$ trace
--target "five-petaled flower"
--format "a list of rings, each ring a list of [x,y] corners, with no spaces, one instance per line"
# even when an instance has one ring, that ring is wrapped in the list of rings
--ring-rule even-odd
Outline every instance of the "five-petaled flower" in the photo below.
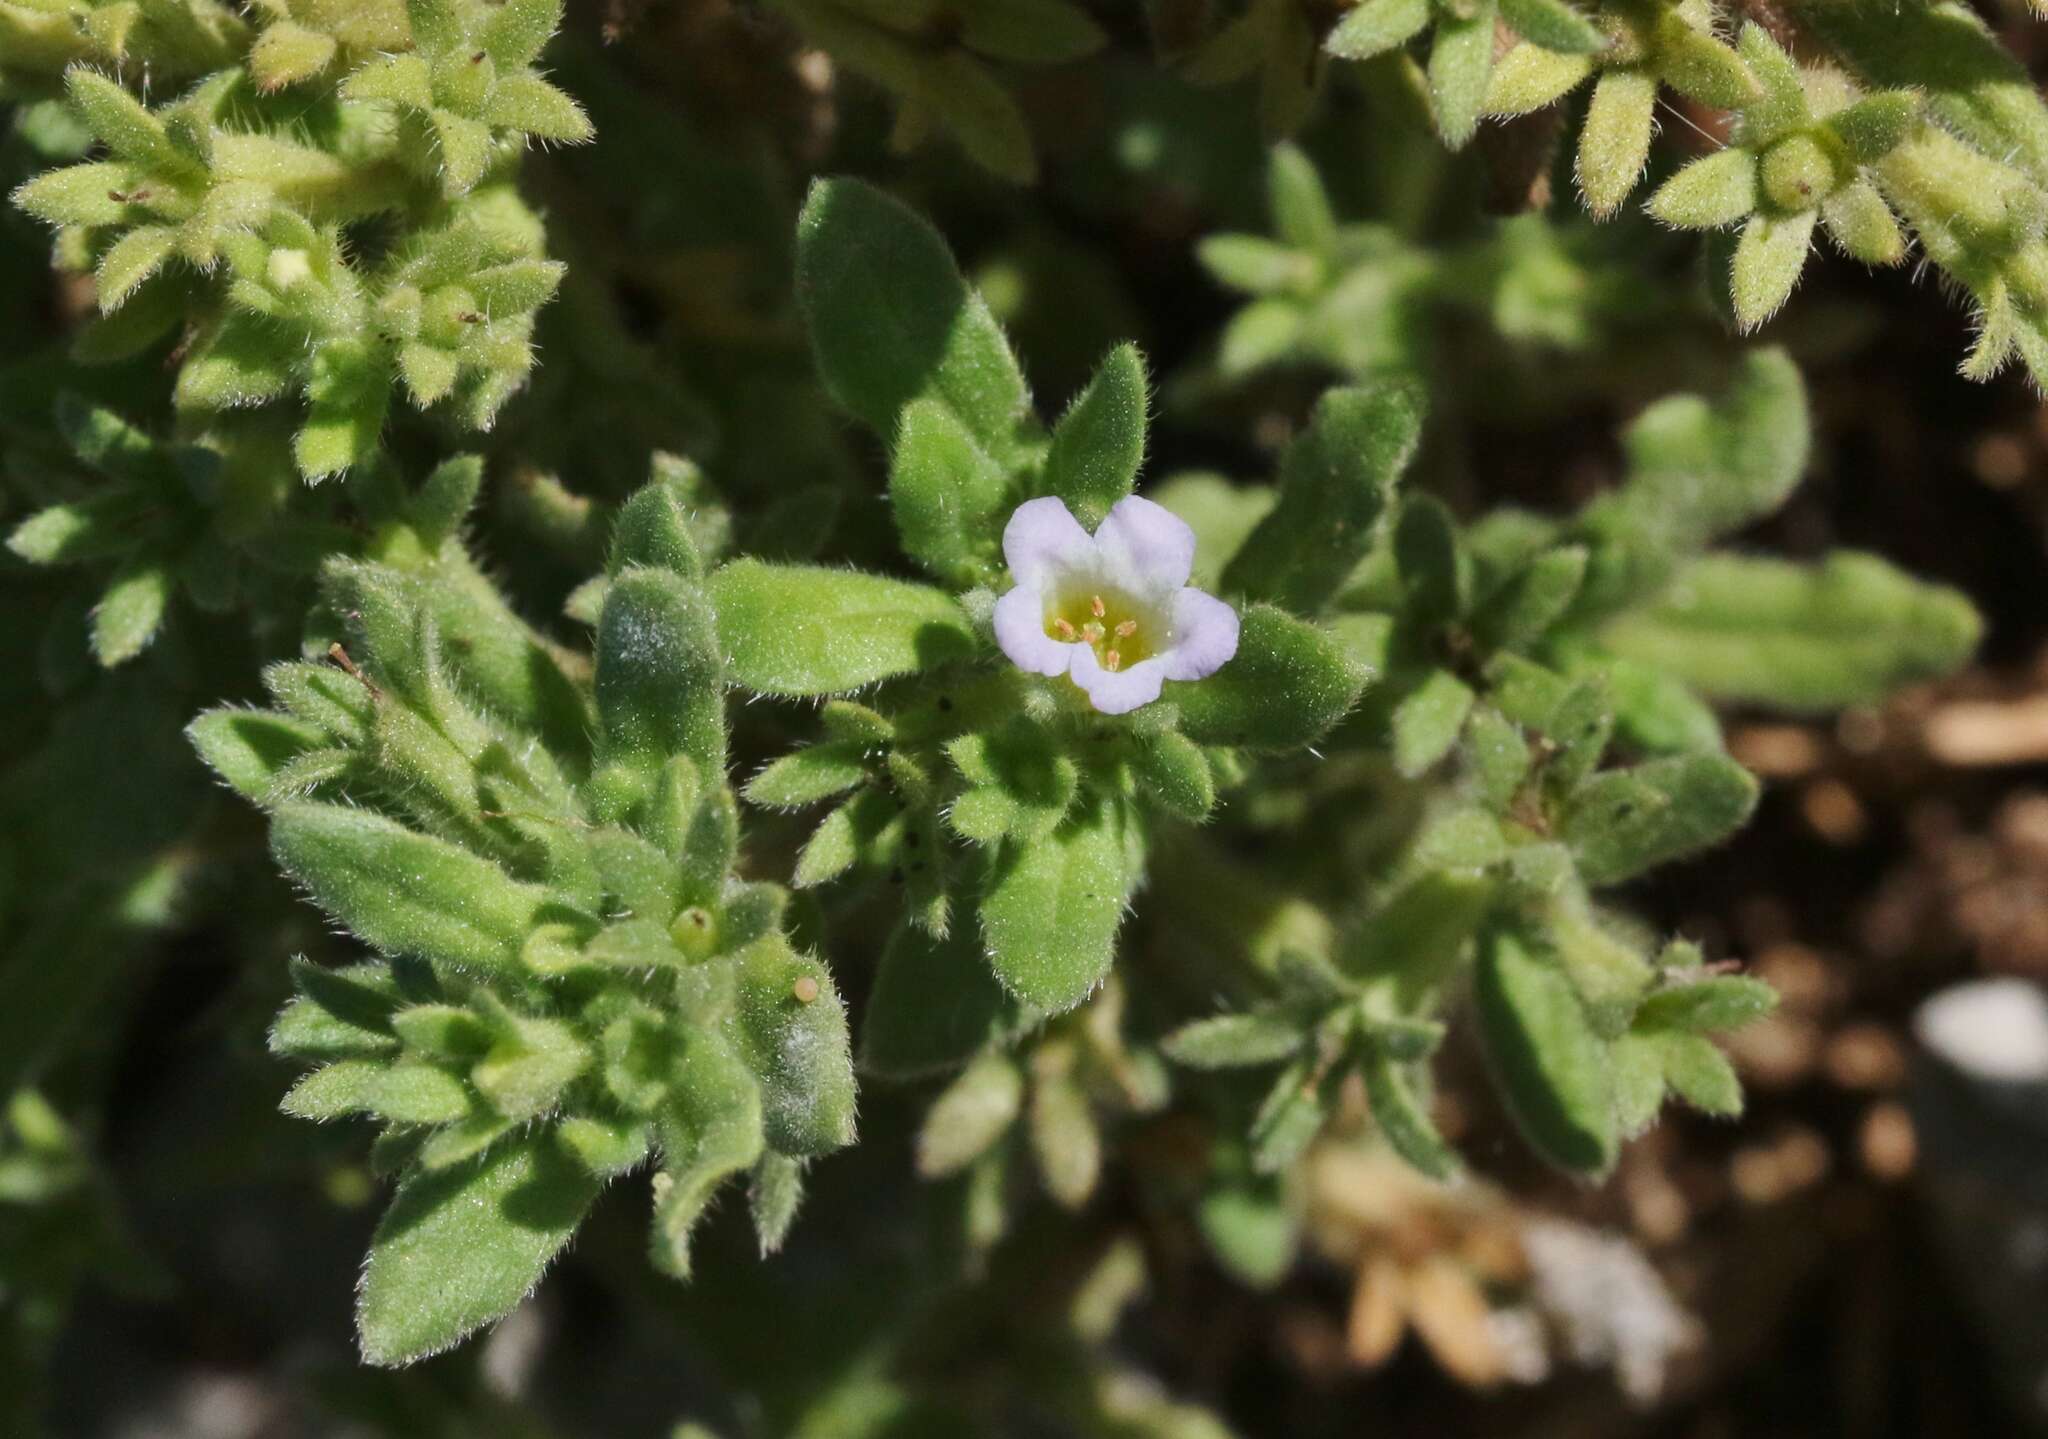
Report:
[[[1068,675],[1100,713],[1121,715],[1158,699],[1164,680],[1199,680],[1212,674],[1235,655],[1239,636],[1239,615],[1224,602],[1189,585],[1196,537],[1186,523],[1160,505],[1134,496],[1118,501],[1091,538],[1057,497],[1042,497],[1020,504],[1005,527],[1003,548],[1015,585],[995,606],[994,631],[1002,652],[1023,670],[1051,677]]]

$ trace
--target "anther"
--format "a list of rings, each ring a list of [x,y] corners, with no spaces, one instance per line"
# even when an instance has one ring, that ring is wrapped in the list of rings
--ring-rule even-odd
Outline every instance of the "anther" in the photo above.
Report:
[[[1056,631],[1062,640],[1072,642],[1076,637],[1076,629],[1065,617],[1055,617],[1052,623]]]
[[[1114,634],[1120,638],[1126,638],[1134,634],[1138,627],[1137,622],[1133,619],[1126,619],[1115,626]]]
[[[1106,604],[1099,595],[1093,595],[1090,602],[1091,613],[1098,619],[1103,618],[1106,614]]]
[[[1104,669],[1113,673],[1119,670],[1122,662],[1120,653],[1114,649],[1110,649],[1105,654],[1103,658]]]

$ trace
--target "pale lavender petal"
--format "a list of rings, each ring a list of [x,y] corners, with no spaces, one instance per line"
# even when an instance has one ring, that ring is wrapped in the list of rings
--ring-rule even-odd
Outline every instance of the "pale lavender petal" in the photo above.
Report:
[[[1057,676],[1068,673],[1071,652],[1078,644],[1058,641],[1045,632],[1044,601],[1042,592],[1036,584],[1028,583],[1016,586],[996,602],[993,618],[995,636],[1003,653],[1022,670],[1047,676]]]
[[[1008,521],[1003,538],[1004,555],[1012,575],[1019,584],[1036,588],[1049,573],[1093,565],[1094,543],[1060,499],[1048,496],[1030,500],[1017,507]]]
[[[1131,496],[1117,502],[1096,532],[1095,545],[1105,567],[1105,578],[1138,594],[1165,595],[1188,583],[1197,541],[1191,528],[1169,510],[1142,497]]]
[[[1077,644],[1073,649],[1071,678],[1087,695],[1094,709],[1103,714],[1118,715],[1134,710],[1159,698],[1166,674],[1162,658],[1154,657],[1114,672],[1104,669],[1091,648]]]
[[[1173,596],[1171,611],[1172,642],[1169,648],[1155,658],[1163,665],[1165,678],[1178,681],[1197,680],[1214,673],[1234,656],[1239,642],[1240,618],[1234,609],[1226,603],[1198,589],[1185,586]]]

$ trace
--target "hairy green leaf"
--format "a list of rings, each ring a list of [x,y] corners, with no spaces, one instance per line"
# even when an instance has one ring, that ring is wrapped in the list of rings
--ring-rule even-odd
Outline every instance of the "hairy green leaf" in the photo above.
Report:
[[[1578,996],[1564,972],[1511,929],[1496,926],[1481,942],[1474,992],[1481,1036],[1510,1112],[1524,1136],[1541,1156],[1570,1171],[1603,1174],[1614,1162],[1619,1141],[1603,1045],[1592,1029]]]
[[[415,1173],[403,1183],[374,1237],[360,1292],[358,1326],[364,1360],[380,1366],[401,1366],[453,1346],[477,1327],[502,1317],[533,1290],[548,1262],[563,1248],[597,1192],[598,1182],[538,1135],[494,1148],[475,1164],[431,1173]]]
[[[1460,1171],[1459,1159],[1437,1130],[1403,1065],[1384,1052],[1374,1052],[1362,1064],[1367,1097],[1375,1123],[1391,1148],[1416,1169],[1432,1179],[1449,1180]]]
[[[1003,449],[1028,400],[1023,376],[985,302],[963,281],[943,240],[921,217],[871,185],[853,179],[826,179],[813,184],[798,225],[797,287],[821,375],[834,398],[887,440],[897,436],[903,407],[918,396],[931,395],[946,403],[983,443]]]
[[[608,590],[598,626],[595,688],[604,752],[651,772],[673,756],[686,756],[703,776],[722,776],[725,764],[722,663],[712,608],[702,590],[668,570],[638,569],[622,574]]]
[[[845,1009],[828,970],[817,959],[798,954],[781,935],[771,935],[748,946],[734,958],[738,999],[732,1032],[737,1048],[759,1080],[763,1131],[768,1146],[781,1153],[799,1157],[821,1154],[853,1142],[855,1090]]]
[[[1603,635],[1603,642],[1625,657],[1651,665],[1716,698],[1766,703],[1800,712],[1878,701],[1902,685],[1951,673],[1975,651],[1982,625],[1969,601],[1957,591],[1915,580],[1876,556],[1838,551],[1816,567],[1765,557],[1711,554],[1684,568],[1655,606],[1621,617]]]
[[[992,856],[987,886],[980,903],[981,926],[990,964],[1006,988],[1022,1002],[1053,1014],[1079,1005],[1107,973],[1126,898],[1137,876],[1129,873],[1124,818],[1118,809],[1105,805],[1072,817],[1050,835],[1030,841],[1007,840]]]
[[[1390,383],[1369,389],[1333,389],[1318,402],[1307,429],[1291,443],[1280,462],[1278,502],[1246,539],[1222,574],[1224,591],[1273,602],[1302,615],[1316,614],[1336,595],[1374,540],[1382,516],[1419,440],[1423,413],[1422,395],[1411,386]]]
[[[1309,1033],[1297,1016],[1275,1011],[1249,1011],[1194,1021],[1169,1034],[1162,1042],[1162,1050],[1175,1062],[1195,1069],[1219,1069],[1270,1064],[1296,1055],[1308,1042]]]
[[[982,950],[980,936],[972,925],[954,925],[945,938],[936,938],[921,927],[900,924],[884,950],[864,1014],[860,1038],[859,1064],[864,1073],[888,1080],[912,1079],[957,1068],[988,1046],[1014,1034],[1030,1022],[1033,1014],[996,981]]]
[[[1561,827],[1562,836],[1573,850],[1588,884],[1611,885],[1723,841],[1748,819],[1758,799],[1758,782],[1739,764],[1722,754],[1702,753],[1651,761],[1632,769],[1606,772],[1585,783],[1572,797]]]
[[[975,1061],[941,1094],[928,1113],[917,1138],[917,1170],[925,1178],[940,1178],[960,1171],[983,1154],[1020,1117],[1024,1098],[1023,1076],[1007,1056],[991,1053]]]
[[[548,897],[543,890],[514,880],[495,865],[445,841],[421,834],[366,811],[335,805],[295,802],[280,806],[273,820],[271,847],[279,866],[362,940],[380,950],[478,971],[511,970]]]
[[[1173,695],[1180,709],[1182,732],[1198,743],[1242,746],[1262,750],[1286,750],[1309,744],[1330,729],[1352,707],[1370,674],[1327,634],[1270,605],[1253,605],[1244,612],[1237,655],[1216,674],[1203,681],[1179,686]]]
[[[1635,1015],[1637,1028],[1675,1030],[1698,1033],[1734,1029],[1771,1013],[1779,999],[1772,987],[1758,980],[1732,975],[1717,975],[1674,985],[1654,992],[1645,999]]]
[[[971,655],[977,646],[964,614],[952,597],[928,587],[885,577],[823,567],[774,565],[747,559],[728,564],[713,577],[711,589],[721,635],[737,682],[758,693],[785,696],[817,696],[852,692],[882,679],[927,669]]]
[[[890,498],[904,552],[937,577],[963,586],[987,577],[991,570],[1000,511],[1007,492],[1007,477],[956,413],[940,399],[919,396],[904,407],[890,467]]]
[[[1144,362],[1135,345],[1126,343],[1112,350],[1055,428],[1040,481],[1045,492],[1063,500],[1085,528],[1094,529],[1117,501],[1130,493],[1145,455],[1148,395]]]

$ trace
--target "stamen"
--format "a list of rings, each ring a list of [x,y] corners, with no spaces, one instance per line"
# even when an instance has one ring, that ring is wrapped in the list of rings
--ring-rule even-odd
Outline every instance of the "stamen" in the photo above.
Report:
[[[1106,605],[1100,595],[1093,595],[1090,604],[1091,612],[1098,620],[1106,616]]]
[[[1132,635],[1137,631],[1138,625],[1134,619],[1126,619],[1115,626],[1114,634],[1120,638],[1126,638]]]
[[[1105,631],[1103,625],[1091,621],[1083,626],[1080,631],[1081,638],[1092,646],[1104,638]]]
[[[1075,628],[1065,617],[1055,617],[1052,623],[1056,631],[1061,639],[1068,642],[1074,641],[1077,633]]]
[[[1113,648],[1104,653],[1103,664],[1105,669],[1110,672],[1115,672],[1120,669],[1122,658],[1119,652]]]

